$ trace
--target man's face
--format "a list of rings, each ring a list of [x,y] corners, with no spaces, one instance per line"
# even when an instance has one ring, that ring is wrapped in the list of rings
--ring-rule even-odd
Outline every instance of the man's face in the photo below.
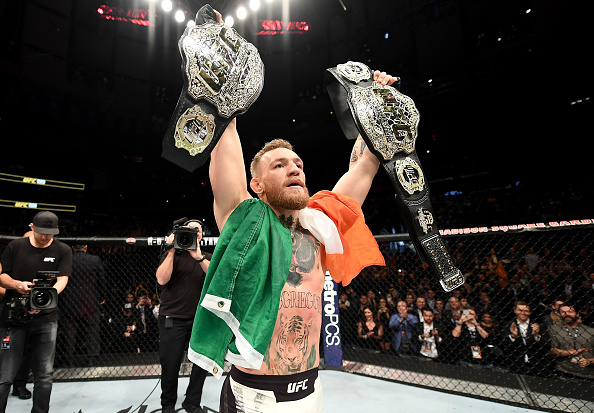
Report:
[[[530,308],[529,306],[525,305],[517,305],[514,310],[516,316],[520,322],[524,323],[529,318],[531,313]]]
[[[432,312],[428,311],[423,311],[423,315],[424,321],[427,325],[429,325],[433,322],[434,316],[434,315]]]
[[[572,307],[564,305],[560,305],[559,312],[561,316],[566,324],[572,324],[578,321],[579,319],[576,310]]]
[[[460,306],[459,307],[459,302],[457,298],[453,297],[449,299],[450,308],[454,311],[458,310]]]
[[[407,307],[406,302],[402,301],[399,301],[397,304],[397,311],[401,314],[407,314]]]
[[[426,305],[426,301],[425,298],[421,297],[418,297],[416,301],[416,305],[418,309],[422,309]]]
[[[445,304],[443,300],[436,300],[435,305],[435,306],[438,311],[443,311]]]
[[[305,176],[303,170],[303,163],[296,153],[286,148],[277,148],[266,153],[262,156],[259,166],[259,176],[251,181],[251,188],[266,202],[273,207],[285,210],[299,210],[305,208],[309,201],[309,194],[305,182]]]
[[[35,240],[38,245],[44,246],[50,243],[54,236],[55,235],[49,234],[44,234],[38,233],[34,231],[33,234]]]

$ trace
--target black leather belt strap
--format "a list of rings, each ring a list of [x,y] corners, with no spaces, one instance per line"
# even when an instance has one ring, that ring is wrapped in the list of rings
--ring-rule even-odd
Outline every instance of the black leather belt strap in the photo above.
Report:
[[[419,160],[415,151],[419,114],[412,99],[390,86],[382,86],[373,82],[373,72],[364,64],[357,62],[349,62],[326,70],[325,84],[342,129],[348,139],[354,139],[359,135],[364,139],[372,153],[377,156],[389,176],[396,193],[396,199],[399,211],[421,259],[430,266],[445,291],[450,291],[464,284],[464,277],[453,263],[435,224],[429,196],[429,189]]]
[[[258,97],[263,87],[264,75],[264,66],[255,46],[247,42],[234,30],[216,22],[214,12],[210,5],[205,5],[197,12],[196,25],[186,28],[178,43],[182,59],[182,73],[184,80],[184,85],[162,143],[162,157],[191,172],[204,164],[226,127],[233,118],[246,112]]]

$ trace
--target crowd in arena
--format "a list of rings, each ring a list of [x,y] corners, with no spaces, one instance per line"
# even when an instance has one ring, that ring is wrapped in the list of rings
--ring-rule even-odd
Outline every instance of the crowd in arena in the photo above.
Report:
[[[594,260],[584,247],[572,253],[565,247],[554,253],[548,248],[537,249],[529,246],[511,247],[500,256],[494,249],[483,255],[476,251],[466,255],[463,242],[453,247],[453,258],[466,277],[465,286],[445,294],[426,266],[420,262],[411,248],[399,248],[397,243],[385,243],[383,250],[387,259],[387,267],[369,267],[346,288],[341,287],[339,299],[343,342],[348,346],[391,356],[414,356],[420,359],[464,366],[478,366],[546,377],[556,374],[568,374],[567,370],[555,365],[563,361],[554,349],[561,345],[555,335],[582,337],[590,350],[568,358],[577,367],[582,358],[584,366],[570,372],[571,376],[594,378],[594,360],[589,361],[594,343],[594,313]],[[566,311],[575,310],[576,327],[569,327]],[[420,268],[420,272],[414,272],[405,268]],[[559,309],[564,303],[572,308]],[[574,348],[578,341],[568,343]]]

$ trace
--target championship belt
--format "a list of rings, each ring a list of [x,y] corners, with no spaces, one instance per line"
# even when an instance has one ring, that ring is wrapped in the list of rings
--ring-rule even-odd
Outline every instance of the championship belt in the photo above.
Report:
[[[363,63],[349,62],[327,69],[325,76],[325,84],[342,129],[348,139],[354,139],[360,135],[364,140],[373,154],[377,156],[389,176],[396,193],[396,199],[399,211],[421,259],[431,267],[445,291],[450,291],[464,284],[464,276],[454,264],[441,238],[433,217],[433,212],[429,197],[429,189],[415,149],[419,119],[419,113],[412,99],[391,86],[383,86],[373,81],[373,72]]]
[[[210,5],[205,5],[197,13],[194,26],[186,28],[178,43],[182,61],[182,73],[184,80],[184,85],[176,107],[168,126],[162,145],[162,157],[191,172],[204,164],[226,127],[234,117],[245,113],[258,97],[263,87],[264,75],[264,66],[256,47],[244,39],[233,29],[216,22],[214,11]]]

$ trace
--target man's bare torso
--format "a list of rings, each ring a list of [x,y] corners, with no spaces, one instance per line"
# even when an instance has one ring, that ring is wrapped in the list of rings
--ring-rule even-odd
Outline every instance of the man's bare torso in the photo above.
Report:
[[[322,245],[306,230],[299,228],[291,230],[293,245],[292,261],[286,284],[282,290],[275,328],[268,348],[264,357],[264,361],[260,370],[248,369],[239,367],[240,370],[253,374],[282,375],[295,374],[319,366],[319,343],[322,315],[322,305],[321,296],[323,288],[325,271],[321,257]]]

